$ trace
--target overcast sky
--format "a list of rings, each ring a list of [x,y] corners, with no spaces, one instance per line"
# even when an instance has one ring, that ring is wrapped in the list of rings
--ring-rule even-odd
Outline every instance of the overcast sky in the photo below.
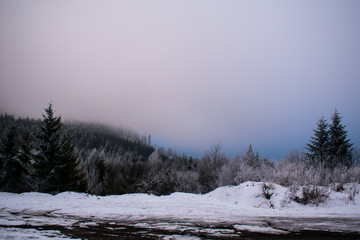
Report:
[[[323,113],[328,120],[336,107],[342,116],[352,142],[359,148],[360,138],[360,1],[303,0],[295,1],[213,1],[209,0],[149,1],[126,0],[122,1],[82,1],[62,0],[54,1],[0,0],[0,112],[39,118],[51,100],[56,112],[65,120],[95,121],[116,126],[124,125],[150,134],[157,145],[170,146],[182,153],[200,156],[214,143],[221,142],[228,157],[247,150],[249,144],[262,155],[277,159],[286,155],[291,149],[302,148],[313,134],[316,123]]]

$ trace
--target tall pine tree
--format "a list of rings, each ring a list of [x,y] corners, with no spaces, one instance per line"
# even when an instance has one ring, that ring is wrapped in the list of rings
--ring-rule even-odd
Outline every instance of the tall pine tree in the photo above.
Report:
[[[317,124],[317,129],[314,129],[314,136],[311,137],[310,141],[311,142],[307,144],[306,148],[309,152],[305,155],[311,160],[311,163],[316,165],[325,163],[328,157],[329,146],[329,142],[328,125],[323,115],[319,120]]]
[[[352,162],[351,152],[352,150],[352,145],[347,137],[347,130],[346,132],[345,127],[341,122],[341,117],[336,109],[331,119],[332,121],[329,131],[329,149],[328,154],[330,159],[329,166],[333,168],[334,167],[339,164],[344,164],[342,165],[350,166]]]
[[[34,156],[34,175],[37,185],[37,190],[41,192],[57,192],[69,190],[78,191],[83,191],[84,189],[80,188],[85,184],[81,184],[83,177],[78,169],[77,160],[77,156],[70,138],[62,131],[61,116],[55,117],[53,111],[52,104],[49,104],[48,108],[45,109],[45,114],[43,114],[43,119],[40,123],[38,132],[35,136],[36,143],[35,144],[36,153]]]

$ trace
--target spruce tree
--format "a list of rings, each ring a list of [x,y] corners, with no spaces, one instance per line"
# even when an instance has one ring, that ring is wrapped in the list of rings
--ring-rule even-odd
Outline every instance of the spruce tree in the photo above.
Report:
[[[78,159],[72,139],[70,132],[63,134],[61,145],[61,169],[59,173],[60,175],[60,186],[59,191],[74,191],[85,192],[87,188],[87,184],[85,178],[85,174],[79,170]]]
[[[45,114],[43,114],[43,119],[40,123],[38,132],[35,136],[36,143],[35,148],[37,153],[34,156],[34,175],[37,185],[37,190],[43,192],[57,192],[69,190],[80,191],[84,190],[80,186],[85,185],[79,183],[83,181],[77,165],[77,156],[73,145],[70,138],[64,134],[62,130],[61,117],[55,117],[53,111],[52,104],[49,104],[48,108],[45,109]]]
[[[308,158],[313,162],[311,163],[316,165],[321,163],[321,164],[325,163],[328,157],[329,145],[329,140],[328,125],[323,115],[319,120],[317,124],[317,129],[314,129],[314,136],[311,137],[310,141],[311,142],[307,144],[306,148],[309,152],[306,154]]]
[[[36,180],[37,190],[41,192],[48,192],[57,191],[59,187],[59,179],[60,158],[60,154],[61,150],[60,143],[61,117],[54,117],[54,113],[53,111],[52,104],[49,104],[48,108],[45,109],[45,114],[42,115],[43,119],[40,123],[38,128],[38,132],[35,136],[36,142],[35,147],[37,154],[35,154],[33,168],[34,166],[34,176]]]
[[[255,168],[257,168],[261,166],[261,162],[258,151],[257,153],[256,151],[256,155],[254,152],[251,144],[250,144],[246,153],[242,158],[243,161],[249,166]]]
[[[332,121],[329,131],[329,147],[328,154],[330,159],[329,166],[332,168],[337,165],[342,164],[346,166],[350,166],[352,162],[351,152],[352,150],[352,145],[347,137],[347,130],[346,132],[345,127],[341,122],[341,116],[336,109],[331,119]]]
[[[29,159],[22,158],[20,150],[20,140],[17,134],[16,127],[15,125],[12,125],[4,139],[2,139],[0,150],[0,191],[14,192],[18,192],[18,193],[31,190],[28,176],[30,163]]]

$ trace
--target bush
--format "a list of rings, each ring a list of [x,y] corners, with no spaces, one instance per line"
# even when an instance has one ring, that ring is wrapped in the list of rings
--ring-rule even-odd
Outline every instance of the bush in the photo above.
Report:
[[[294,201],[304,205],[311,204],[318,206],[319,204],[323,202],[327,199],[329,195],[329,191],[326,188],[317,186],[306,186],[302,188],[301,196],[296,196],[296,194],[293,198]]]
[[[266,199],[270,200],[271,196],[274,194],[273,189],[274,191],[274,186],[271,184],[263,183],[262,186],[262,192]]]
[[[347,184],[346,189],[344,189],[347,194],[348,194],[349,198],[350,201],[354,201],[356,195],[360,193],[359,185],[355,183],[351,183],[353,184]]]

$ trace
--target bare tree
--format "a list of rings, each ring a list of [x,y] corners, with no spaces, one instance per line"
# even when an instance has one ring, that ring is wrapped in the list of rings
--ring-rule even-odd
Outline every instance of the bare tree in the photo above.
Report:
[[[218,184],[219,175],[223,166],[228,162],[224,152],[222,150],[222,146],[220,143],[216,143],[211,146],[210,150],[205,152],[205,155],[200,162],[199,167],[199,181],[203,188],[202,192],[207,192],[212,190],[219,186],[219,182]]]

